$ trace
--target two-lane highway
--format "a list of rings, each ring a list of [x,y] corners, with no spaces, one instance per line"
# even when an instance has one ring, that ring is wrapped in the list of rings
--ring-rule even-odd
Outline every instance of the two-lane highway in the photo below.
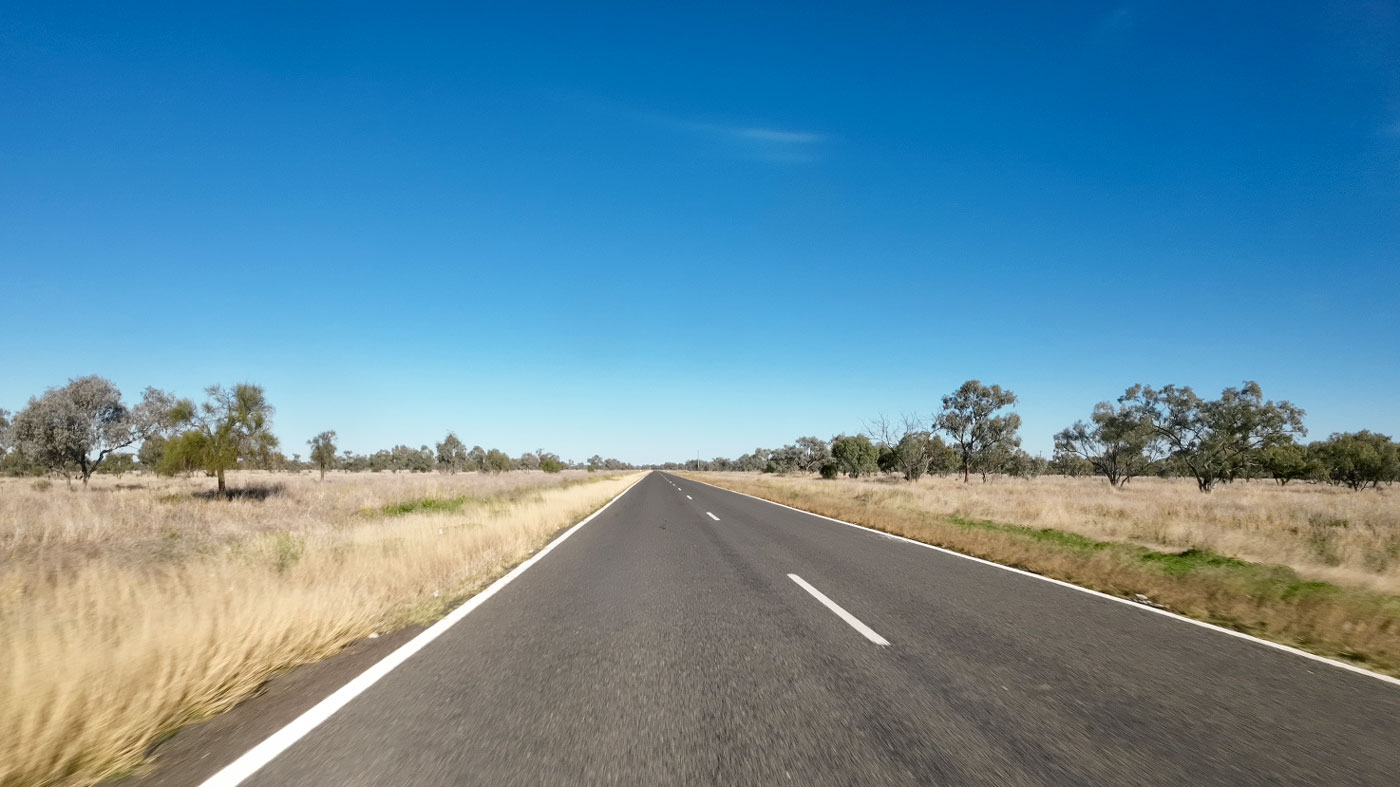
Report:
[[[1400,687],[1094,596],[661,473],[653,473],[510,584],[257,771],[245,783],[259,785],[666,784],[1231,785],[1264,784],[1382,785],[1400,783]]]

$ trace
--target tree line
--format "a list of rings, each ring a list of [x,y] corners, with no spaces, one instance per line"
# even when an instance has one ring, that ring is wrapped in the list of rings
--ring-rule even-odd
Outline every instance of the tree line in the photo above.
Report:
[[[0,409],[0,472],[9,475],[57,474],[86,484],[95,473],[120,474],[137,470],[170,475],[200,472],[217,479],[219,494],[227,494],[226,472],[240,468],[295,472],[319,469],[322,478],[331,469],[376,472],[504,472],[533,469],[556,474],[566,469],[623,470],[633,467],[619,460],[595,455],[583,463],[570,462],[542,449],[513,457],[500,450],[468,447],[451,431],[434,448],[401,445],[364,455],[338,449],[336,431],[324,431],[307,441],[307,461],[298,453],[286,457],[271,427],[274,410],[261,386],[245,383],[226,388],[216,385],[205,389],[202,403],[180,398],[156,388],[145,388],[138,403],[128,405],[113,382],[95,375],[73,379],[32,398],[17,414]]]
[[[971,379],[941,400],[941,409],[932,417],[905,416],[897,422],[883,416],[866,425],[863,433],[838,435],[829,440],[806,436],[778,449],[756,449],[739,457],[671,463],[663,467],[776,473],[815,472],[825,478],[858,477],[881,473],[916,480],[926,474],[960,474],[964,482],[997,474],[1025,477],[1053,473],[1069,476],[1098,475],[1118,489],[1137,476],[1191,477],[1203,493],[1238,479],[1271,478],[1281,485],[1296,481],[1329,483],[1359,490],[1400,481],[1400,446],[1388,436],[1368,431],[1332,434],[1328,439],[1305,444],[1304,411],[1290,402],[1266,400],[1258,383],[1250,381],[1224,390],[1217,399],[1202,398],[1189,387],[1133,385],[1114,401],[1098,402],[1087,420],[1078,421],[1055,434],[1053,458],[1031,456],[1021,449],[1019,414],[1009,410],[1019,401],[1012,391]]]

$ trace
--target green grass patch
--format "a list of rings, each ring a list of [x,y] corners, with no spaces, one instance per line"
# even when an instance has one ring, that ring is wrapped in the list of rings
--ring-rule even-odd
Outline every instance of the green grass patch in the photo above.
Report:
[[[386,516],[401,516],[419,512],[432,513],[457,513],[470,501],[483,502],[479,499],[463,496],[452,498],[444,498],[428,497],[387,505],[379,512]]]
[[[956,517],[947,517],[948,522],[963,528],[1003,533],[1055,549],[1077,553],[1107,552],[1119,559],[1176,577],[1209,573],[1216,580],[1238,588],[1253,596],[1293,600],[1370,594],[1319,581],[1303,581],[1292,568],[1276,564],[1254,563],[1207,550],[1193,548],[1178,552],[1159,551],[1135,545],[1096,540],[1074,533],[1048,528],[1038,528],[981,520],[968,520]],[[1375,594],[1378,600],[1386,597]]]
[[[1098,541],[1075,533],[1047,528],[1039,528],[981,520],[968,520],[951,516],[946,518],[951,523],[967,529],[974,529],[1004,533],[1034,541],[1077,551],[1091,552],[1114,548],[1120,546],[1109,542]]]
[[[1207,568],[1250,571],[1259,566],[1239,559],[1204,550],[1192,548],[1178,553],[1171,553],[1149,550],[1144,550],[1139,559],[1147,563],[1156,565],[1167,574],[1180,575]],[[1269,569],[1282,569],[1292,574],[1291,570],[1281,566],[1262,566]]]

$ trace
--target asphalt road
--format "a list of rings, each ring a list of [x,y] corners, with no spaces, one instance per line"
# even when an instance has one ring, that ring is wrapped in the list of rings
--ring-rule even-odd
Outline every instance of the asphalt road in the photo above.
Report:
[[[252,785],[893,784],[986,785],[1400,785],[1400,687],[1115,602],[655,472],[529,570],[252,776]]]

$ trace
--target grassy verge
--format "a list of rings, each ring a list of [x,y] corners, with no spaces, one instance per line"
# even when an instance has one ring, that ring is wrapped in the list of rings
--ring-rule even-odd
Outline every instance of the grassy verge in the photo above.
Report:
[[[1135,544],[1097,539],[1063,530],[960,517],[922,507],[899,495],[852,494],[852,487],[822,481],[773,479],[735,474],[689,474],[692,478],[788,505],[1129,598],[1143,597],[1178,613],[1335,658],[1348,660],[1387,674],[1400,676],[1400,596],[1303,578],[1292,567],[1244,560],[1200,548],[1166,551]]]
[[[427,496],[399,501],[384,505],[375,510],[366,510],[366,514],[390,517],[421,513],[461,513],[465,508],[486,509],[500,509],[523,501],[544,499],[540,487],[526,486],[498,492],[487,496],[460,495],[452,497]],[[597,481],[597,477],[564,480],[549,489],[564,489]]]
[[[49,550],[12,537],[16,559],[0,569],[0,785],[90,784],[140,763],[151,744],[183,725],[230,707],[278,671],[330,655],[354,640],[412,622],[428,622],[498,577],[564,528],[595,510],[638,478],[634,475],[512,490],[501,480],[337,479],[340,487],[294,481],[277,509],[263,503],[181,502],[190,525],[183,533],[170,522],[123,537],[118,525],[128,507],[151,517],[178,515],[152,505],[164,490],[102,494],[72,493],[26,501],[56,521],[46,532],[70,545]],[[383,497],[424,487],[401,512]],[[267,520],[279,512],[308,518],[293,527],[278,528]],[[420,505],[423,499],[459,499],[456,509]],[[396,514],[369,518],[357,514],[367,508]],[[294,513],[319,508],[328,512],[322,519]],[[92,516],[89,523],[61,521],[59,517]],[[203,532],[196,547],[179,546]]]

